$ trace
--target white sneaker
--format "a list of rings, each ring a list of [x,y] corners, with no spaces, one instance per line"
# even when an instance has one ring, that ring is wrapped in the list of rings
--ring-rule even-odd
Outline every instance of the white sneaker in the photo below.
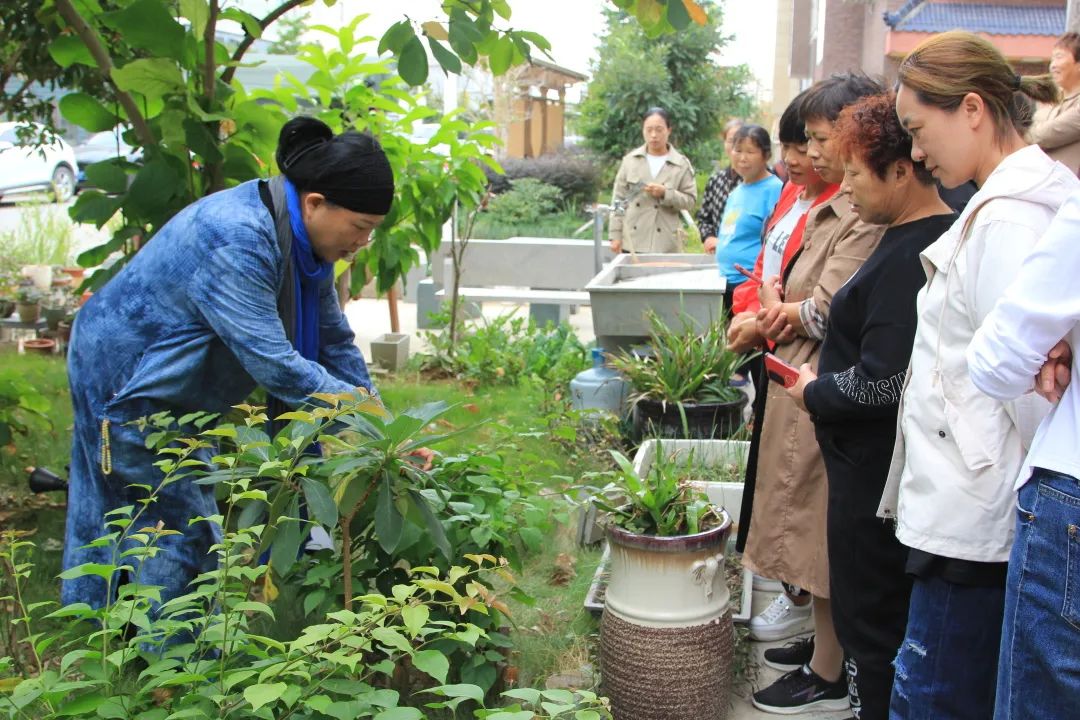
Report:
[[[789,599],[785,593],[780,593],[763,612],[751,619],[749,626],[749,632],[751,639],[764,642],[783,640],[805,632],[812,617],[812,603],[808,603],[804,606],[797,606]]]

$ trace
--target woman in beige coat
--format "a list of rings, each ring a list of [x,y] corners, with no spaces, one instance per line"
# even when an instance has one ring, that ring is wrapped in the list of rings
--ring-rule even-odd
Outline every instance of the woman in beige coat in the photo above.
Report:
[[[751,635],[764,639],[780,639],[801,631],[812,606],[815,640],[768,652],[765,663],[791,671],[774,684],[754,694],[753,704],[764,711],[785,714],[817,709],[846,709],[848,692],[842,670],[843,655],[831,621],[826,525],[828,488],[825,468],[811,419],[801,411],[782,386],[769,381],[760,435],[751,454],[754,492],[743,563],[757,574],[779,580],[789,585],[765,612],[751,620]],[[801,247],[782,281],[782,296],[774,287],[780,277],[767,278],[760,292],[759,333],[777,343],[774,353],[795,368],[804,363],[816,364],[833,294],[851,277],[875,248],[885,228],[860,222],[846,197],[838,195],[809,211]],[[820,178],[833,184],[842,181],[845,169],[831,146],[831,128],[843,107],[863,97],[880,93],[882,88],[863,75],[837,75],[809,90],[800,108],[809,139],[808,154]],[[811,596],[797,595],[790,586],[800,588]]]
[[[667,110],[654,107],[647,111],[643,120],[643,136],[646,143],[632,151],[623,158],[615,180],[612,204],[614,208],[609,225],[610,246],[613,252],[670,253],[683,251],[685,237],[679,211],[691,211],[696,204],[697,192],[693,168],[689,160],[670,145],[671,123]]]

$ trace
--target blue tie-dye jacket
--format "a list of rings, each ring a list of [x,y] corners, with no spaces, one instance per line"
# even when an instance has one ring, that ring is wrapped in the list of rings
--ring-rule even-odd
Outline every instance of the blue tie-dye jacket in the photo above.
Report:
[[[319,362],[306,361],[288,341],[277,310],[277,295],[283,281],[283,260],[271,215],[260,198],[256,181],[203,198],[174,217],[78,314],[70,361],[73,378],[115,419],[131,419],[164,409],[222,411],[244,400],[257,384],[289,405],[301,405],[312,393],[346,393],[358,386],[373,390],[367,368],[339,305],[333,284],[328,280],[321,293]]]
[[[85,563],[113,563],[112,549],[90,543],[109,531],[105,524],[109,511],[139,503],[147,487],[158,487],[157,502],[141,507],[140,526],[161,525],[182,533],[161,538],[158,555],[142,564],[140,582],[159,587],[164,601],[183,593],[192,579],[216,566],[210,547],[221,539],[217,526],[206,522],[190,524],[192,518],[217,514],[213,488],[186,481],[159,486],[163,472],[154,464],[159,458],[144,445],[146,432],[130,421],[164,410],[177,415],[196,410],[222,412],[244,400],[258,383],[287,404],[300,405],[313,393],[345,393],[359,386],[373,391],[365,362],[339,306],[331,278],[321,291],[319,362],[304,360],[287,339],[277,308],[277,294],[283,280],[283,261],[271,215],[261,200],[256,181],[206,197],[179,213],[111,280],[78,312],[67,359],[75,419],[63,564],[66,569]],[[105,580],[92,574],[62,581],[61,598],[63,603],[84,602],[96,607],[107,603]],[[209,464],[213,453],[203,448],[196,457]]]

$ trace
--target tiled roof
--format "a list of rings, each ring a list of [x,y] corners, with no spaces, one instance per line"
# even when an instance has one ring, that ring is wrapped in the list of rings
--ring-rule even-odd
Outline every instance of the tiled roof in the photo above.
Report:
[[[885,21],[893,30],[907,32],[940,32],[957,29],[996,35],[1025,35],[1056,36],[1065,32],[1066,10],[1064,6],[1020,6],[926,2],[922,0],[911,0],[896,12],[885,14]]]

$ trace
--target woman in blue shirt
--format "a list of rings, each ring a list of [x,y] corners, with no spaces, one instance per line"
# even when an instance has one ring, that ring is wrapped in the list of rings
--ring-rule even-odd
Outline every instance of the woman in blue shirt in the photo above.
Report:
[[[280,405],[300,406],[316,393],[374,392],[367,367],[339,305],[333,282],[333,264],[369,244],[371,233],[390,209],[394,192],[393,174],[383,150],[371,136],[350,132],[335,136],[329,127],[313,118],[295,118],[282,128],[276,158],[282,174],[267,181],[251,181],[203,198],[170,219],[141,251],[79,311],[71,339],[68,367],[75,418],[63,567],[111,562],[111,548],[87,546],[104,533],[107,512],[138,503],[147,493],[132,485],[157,486],[163,477],[134,420],[163,411],[178,417],[192,411],[224,412],[244,400],[258,384]],[[212,487],[183,480],[162,487],[141,518],[141,524],[179,530],[184,534],[161,537],[158,555],[143,562],[139,582],[160,587],[162,602],[185,592],[191,580],[217,563],[209,548],[219,540],[213,523],[187,523],[192,517],[217,514]],[[85,576],[63,581],[61,601],[101,607],[107,600],[104,578]],[[209,462],[209,451],[198,458]]]
[[[705,243],[705,252],[716,253],[720,274],[726,279],[725,308],[730,308],[733,291],[747,278],[735,269],[735,263],[752,269],[761,249],[761,235],[764,224],[779,199],[783,183],[768,170],[771,154],[771,142],[768,132],[759,125],[745,125],[737,131],[734,139],[733,168],[743,181],[729,195],[716,239],[709,238]]]

